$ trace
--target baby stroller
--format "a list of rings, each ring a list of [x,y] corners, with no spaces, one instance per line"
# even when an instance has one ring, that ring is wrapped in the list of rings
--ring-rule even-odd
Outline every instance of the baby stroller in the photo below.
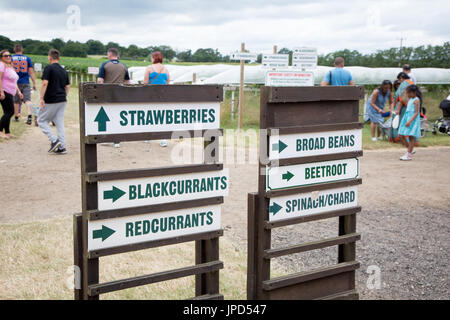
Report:
[[[434,124],[433,129],[433,134],[437,134],[438,131],[444,134],[448,134],[450,137],[450,95],[447,99],[442,101],[439,106],[443,113],[443,116],[438,119]]]

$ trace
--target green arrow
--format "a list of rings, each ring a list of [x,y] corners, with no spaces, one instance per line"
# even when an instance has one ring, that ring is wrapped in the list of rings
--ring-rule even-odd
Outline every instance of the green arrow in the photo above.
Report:
[[[113,189],[104,191],[104,196],[103,194],[104,200],[108,199],[112,199],[113,201],[113,203],[124,195],[127,192],[125,192],[118,188],[114,186],[113,185]]]
[[[285,180],[289,181],[293,176],[294,178],[294,174],[292,174],[292,173],[288,171],[284,174],[282,174],[282,179]]]
[[[103,225],[102,224],[102,229],[97,230],[93,230],[93,239],[96,239],[101,238],[102,240],[102,242],[108,238],[114,233],[115,233],[115,230],[113,230]]]
[[[275,144],[274,143],[272,147],[273,151],[278,151],[280,153],[288,146],[280,140],[279,141],[279,142]]]
[[[282,208],[281,206],[274,202],[272,206],[269,207],[269,212],[272,213],[274,214],[272,215],[276,215]]]
[[[98,130],[99,132],[103,132],[106,131],[106,122],[109,122],[110,120],[108,116],[103,107],[102,106],[94,120],[94,121],[98,123]]]

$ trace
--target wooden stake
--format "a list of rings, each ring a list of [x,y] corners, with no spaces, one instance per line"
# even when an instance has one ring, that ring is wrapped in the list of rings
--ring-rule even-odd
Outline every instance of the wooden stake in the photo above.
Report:
[[[277,45],[274,45],[273,48],[273,54],[277,54]]]
[[[244,99],[244,68],[245,60],[240,60],[240,82],[239,101],[239,130],[243,129],[242,128],[243,117]],[[245,51],[245,43],[241,43],[241,52],[244,53]]]

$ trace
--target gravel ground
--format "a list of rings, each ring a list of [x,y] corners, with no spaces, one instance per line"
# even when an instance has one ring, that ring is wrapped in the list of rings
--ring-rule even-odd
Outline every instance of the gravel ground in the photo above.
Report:
[[[365,210],[358,214],[357,231],[363,235],[361,240],[357,242],[357,260],[361,262],[361,267],[357,272],[357,287],[361,299],[450,299],[449,282],[450,234],[450,213],[441,209],[420,207],[412,211],[408,211],[404,209],[385,208]],[[322,221],[281,228],[272,233],[273,247],[281,247],[287,244],[294,244],[332,236],[329,230],[337,230],[337,218],[329,221]],[[274,260],[276,266],[291,272],[307,270],[320,265],[333,265],[337,259],[337,248],[333,247],[284,257]],[[381,289],[368,289],[366,283],[369,276],[366,269],[372,265],[379,266],[381,273]]]

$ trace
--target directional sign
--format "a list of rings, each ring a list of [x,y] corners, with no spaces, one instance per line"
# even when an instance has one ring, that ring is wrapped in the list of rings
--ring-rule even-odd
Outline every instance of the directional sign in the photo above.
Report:
[[[216,129],[220,127],[220,102],[200,102],[198,103],[129,103],[85,104],[85,135],[136,133],[191,130],[197,130]]]
[[[262,57],[262,67],[265,68],[287,68],[289,64],[289,55],[287,54],[263,54]]]
[[[182,209],[178,210],[116,218],[104,220],[100,220],[88,221],[88,251],[127,245],[161,239],[165,239],[204,232],[219,230],[221,226],[221,205],[212,205],[210,206]]]
[[[307,69],[309,70],[317,68],[318,57],[316,48],[300,47],[298,48],[294,48],[292,62],[294,67],[302,69]]]
[[[230,60],[257,60],[258,53],[240,52],[235,52],[230,55]]]
[[[42,64],[40,63],[35,63],[34,66],[34,71],[38,72],[42,71]]]
[[[362,150],[362,129],[353,129],[351,130],[345,130],[313,133],[309,133],[282,135],[270,135],[270,142],[269,159],[272,160],[321,155],[357,151]]]
[[[88,67],[88,74],[93,74],[97,75],[99,72],[99,68],[97,67]]]
[[[131,179],[104,181],[98,182],[98,206],[99,210],[106,210],[141,206],[205,198],[209,197],[224,196],[228,195],[228,168],[223,170],[165,176]]]
[[[289,219],[297,217],[310,215],[329,211],[349,208],[357,205],[357,186],[351,186],[349,187],[339,188],[300,194],[277,197],[270,199],[269,212],[269,221],[275,221]]]
[[[356,157],[351,159],[346,159],[312,163],[293,165],[278,167],[266,167],[266,177],[267,181],[266,186],[266,190],[277,190],[289,188],[346,180],[356,178],[359,176],[359,161]]]
[[[277,87],[286,86],[314,86],[314,75],[312,72],[290,71],[288,70],[284,71],[280,70],[278,71],[269,71],[266,73],[265,84],[267,86],[279,86]]]

